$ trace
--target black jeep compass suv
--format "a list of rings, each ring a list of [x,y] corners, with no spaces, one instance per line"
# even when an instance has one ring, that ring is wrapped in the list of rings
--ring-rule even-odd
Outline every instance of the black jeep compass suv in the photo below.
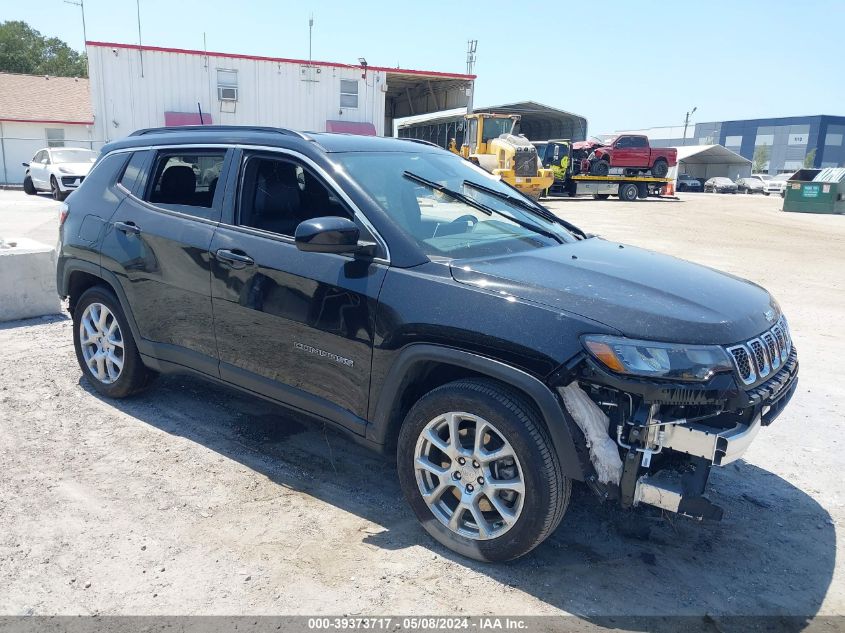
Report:
[[[465,556],[494,561],[518,557],[541,543],[563,519],[573,479],[625,507],[648,504],[696,518],[719,518],[722,511],[703,496],[710,469],[738,459],[759,429],[775,420],[796,389],[798,363],[785,319],[773,297],[752,283],[687,262],[585,234],[473,164],[445,150],[409,140],[301,133],[271,128],[208,126],[143,130],[106,146],[92,171],[62,210],[57,278],[59,294],[70,299],[76,353],[84,375],[101,394],[119,399],[141,391],[157,373],[188,372],[253,393],[330,423],[368,447],[396,454],[399,480],[413,511],[433,538]]]

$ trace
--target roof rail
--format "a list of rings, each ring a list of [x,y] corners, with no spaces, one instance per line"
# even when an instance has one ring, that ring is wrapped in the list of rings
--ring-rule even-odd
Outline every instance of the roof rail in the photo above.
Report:
[[[197,132],[264,132],[275,133],[283,135],[295,136],[305,140],[312,140],[312,138],[301,132],[288,129],[265,126],[247,126],[225,125],[188,125],[186,126],[170,126],[140,129],[131,133],[130,136],[141,136],[149,134],[162,133]]]

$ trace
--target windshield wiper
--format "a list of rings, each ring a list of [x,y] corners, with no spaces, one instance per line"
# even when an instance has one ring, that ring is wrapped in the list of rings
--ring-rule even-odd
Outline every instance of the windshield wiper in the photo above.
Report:
[[[549,238],[560,243],[564,243],[561,237],[551,232],[519,219],[508,214],[483,204],[473,198],[462,193],[448,188],[443,185],[420,176],[409,171],[404,171],[403,176],[408,179],[440,192],[454,199],[478,210],[489,216],[495,214],[503,217],[526,229]]]
[[[558,217],[537,203],[533,203],[496,190],[472,181],[465,180],[463,184],[510,203],[523,209],[540,216],[548,221],[561,225],[571,232],[586,239],[588,235],[582,230],[576,226]]]

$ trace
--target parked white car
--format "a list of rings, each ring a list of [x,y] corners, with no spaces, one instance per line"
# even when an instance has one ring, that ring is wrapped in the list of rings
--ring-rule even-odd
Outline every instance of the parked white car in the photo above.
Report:
[[[46,148],[36,152],[31,162],[22,164],[26,169],[23,185],[26,194],[34,195],[39,191],[50,191],[54,200],[62,200],[80,185],[89,172],[95,161],[97,156],[96,152],[86,149],[61,147],[63,148]]]
[[[784,198],[788,180],[795,174],[791,173],[784,174],[778,174],[767,181],[764,193],[767,195],[776,194]]]

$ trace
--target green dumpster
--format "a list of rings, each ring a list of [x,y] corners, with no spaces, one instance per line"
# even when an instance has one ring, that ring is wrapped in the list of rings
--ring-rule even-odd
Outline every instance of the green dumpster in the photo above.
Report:
[[[784,199],[783,210],[787,211],[811,213],[832,213],[845,214],[845,168],[826,168],[821,170],[815,169],[801,169],[788,181]]]

